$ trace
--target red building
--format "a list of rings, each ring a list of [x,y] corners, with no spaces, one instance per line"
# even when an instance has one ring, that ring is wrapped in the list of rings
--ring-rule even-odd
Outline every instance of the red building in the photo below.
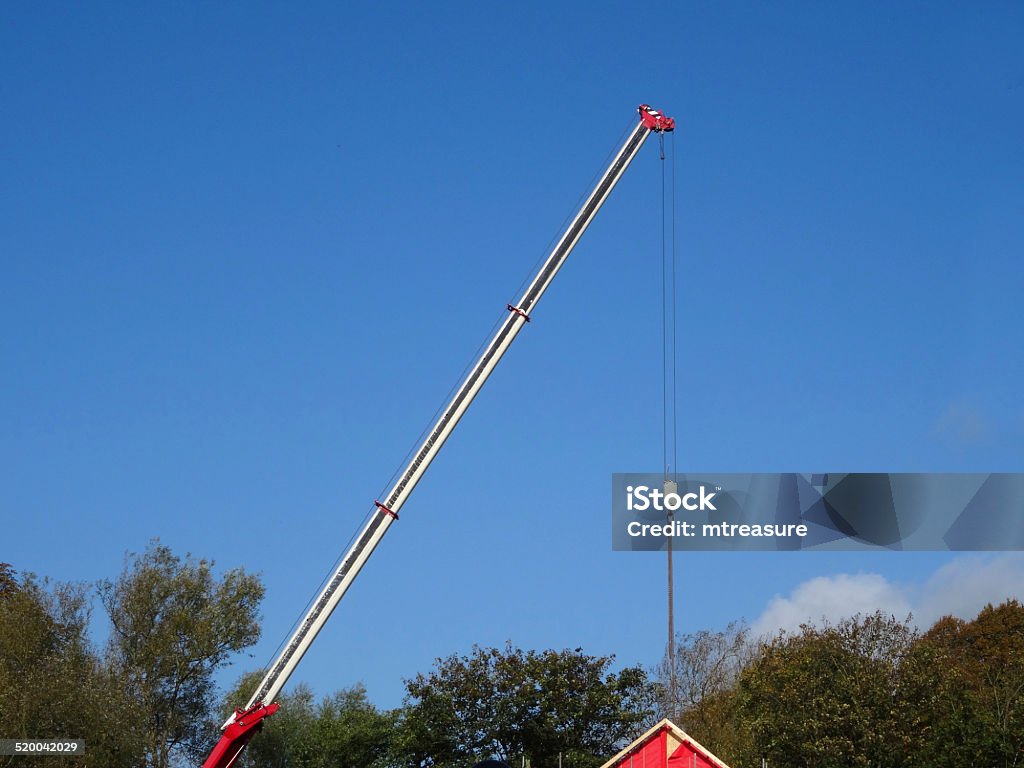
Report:
[[[730,768],[667,718],[657,724],[603,765],[601,768]]]

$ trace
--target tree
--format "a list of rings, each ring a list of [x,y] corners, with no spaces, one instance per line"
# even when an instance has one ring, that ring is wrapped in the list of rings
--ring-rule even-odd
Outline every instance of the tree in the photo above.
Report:
[[[736,621],[720,631],[703,630],[690,634],[676,635],[673,661],[667,654],[654,670],[658,686],[658,714],[679,724],[698,740],[706,744],[714,744],[716,752],[728,762],[747,750],[748,733],[736,719],[734,688],[740,672],[752,661],[757,651],[756,644],[751,640],[749,627],[742,621]]]
[[[579,650],[521,651],[508,644],[502,649],[474,647],[470,654],[437,660],[435,671],[407,681],[407,705],[401,727],[414,729],[422,745],[429,745],[434,754],[406,754],[404,765],[464,766],[489,757],[509,758],[524,756],[535,766],[556,765],[561,753],[564,766],[595,766],[644,729],[653,713],[654,689],[641,667],[629,667],[616,674],[607,672],[615,657],[587,656]]]
[[[127,693],[122,680],[105,667],[85,635],[90,611],[84,586],[39,584],[30,574],[19,579],[10,566],[0,566],[0,720],[5,738],[55,738],[86,739],[89,759],[97,765],[140,766],[143,750],[133,726],[139,712]],[[81,765],[84,758],[64,756],[26,757],[0,757],[0,767],[43,765],[52,768]]]
[[[752,742],[746,761],[753,762],[765,756],[770,764],[793,766],[797,768],[846,768],[854,765],[877,768],[904,765],[908,735],[900,714],[900,677],[902,663],[917,636],[907,622],[878,613],[867,616],[859,616],[820,628],[806,625],[795,635],[781,633],[765,645],[757,659],[740,674],[737,693],[738,715],[750,731]]]
[[[18,589],[18,585],[15,573],[10,563],[0,562],[0,598],[12,594]]]
[[[234,568],[217,580],[212,571],[213,563],[187,555],[184,560],[154,540],[143,554],[129,555],[124,572],[114,581],[105,580],[98,587],[113,628],[108,645],[108,662],[125,680],[129,691],[146,714],[137,725],[145,740],[146,764],[149,768],[166,768],[176,753],[193,760],[203,758],[209,749],[215,699],[214,674],[232,655],[255,643],[259,636],[258,609],[264,590],[259,578]]]
[[[921,737],[916,744],[914,765],[943,767],[973,764],[1000,767],[1018,766],[1024,763],[1024,607],[1017,600],[1010,600],[996,607],[988,604],[971,623],[948,616],[941,619],[916,643],[910,654],[910,670],[914,673],[907,675],[906,712]]]
[[[301,763],[302,768],[369,768],[380,763],[388,753],[395,716],[390,713],[379,712],[368,700],[365,689],[361,684],[339,691],[321,701],[311,732],[311,749],[305,762]]]
[[[452,735],[456,726],[451,712],[444,708],[443,698],[439,696],[430,696],[414,703],[407,700],[406,706],[399,710],[389,751],[388,765],[394,768],[430,768],[434,766],[457,766],[466,764],[465,753]]]
[[[362,684],[338,691],[315,704],[311,688],[300,683],[294,690],[279,696],[280,710],[267,720],[263,731],[249,745],[237,764],[237,768],[367,768],[381,764],[391,745],[395,715],[379,711],[369,701]],[[234,709],[232,705],[245,700],[261,679],[261,672],[244,675],[226,700],[224,716]]]
[[[655,670],[659,691],[658,709],[662,715],[671,719],[681,718],[683,712],[693,709],[708,697],[731,688],[739,673],[756,652],[750,637],[749,628],[743,621],[730,623],[723,631],[701,630],[695,633],[675,636],[674,668],[670,668],[668,653]]]
[[[299,765],[299,758],[305,751],[316,715],[313,693],[307,685],[300,683],[293,690],[280,694],[276,701],[281,706],[277,713],[266,721],[262,731],[249,743],[236,764],[236,768],[291,768]],[[247,701],[262,679],[264,673],[256,671],[244,674],[230,691],[225,695],[221,709],[222,721]]]

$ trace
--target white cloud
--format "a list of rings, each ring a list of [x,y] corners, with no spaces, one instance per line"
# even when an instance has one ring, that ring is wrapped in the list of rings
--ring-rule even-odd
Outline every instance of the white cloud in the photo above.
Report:
[[[878,609],[901,617],[910,612],[910,604],[902,591],[879,574],[860,573],[817,577],[798,585],[788,597],[776,596],[770,601],[761,615],[752,625],[755,634],[774,634],[778,629],[797,630],[802,623],[820,623],[824,620],[831,622],[860,613],[872,613]]]
[[[998,604],[1011,597],[1024,598],[1024,553],[1007,553],[994,558],[981,555],[967,555],[959,557],[943,566],[930,577],[915,599],[915,618],[919,626],[926,627],[945,614],[963,618],[973,618],[986,603]]]
[[[813,578],[797,586],[789,596],[775,596],[751,626],[756,634],[774,634],[778,629],[797,630],[802,623],[821,624],[823,620],[833,622],[857,614],[871,613],[880,610],[901,619],[912,613],[914,623],[924,630],[941,616],[952,615],[967,619],[973,618],[987,602],[998,604],[1009,597],[1024,597],[1024,553],[1008,553],[997,556],[963,555],[942,566],[922,584],[897,584],[876,573],[843,574]]]

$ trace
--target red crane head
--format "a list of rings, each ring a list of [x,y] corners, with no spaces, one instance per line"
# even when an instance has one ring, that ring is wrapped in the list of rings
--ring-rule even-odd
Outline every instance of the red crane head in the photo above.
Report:
[[[674,119],[663,115],[649,105],[645,104],[640,104],[638,109],[643,125],[652,131],[659,132],[669,132],[674,130],[675,124]]]

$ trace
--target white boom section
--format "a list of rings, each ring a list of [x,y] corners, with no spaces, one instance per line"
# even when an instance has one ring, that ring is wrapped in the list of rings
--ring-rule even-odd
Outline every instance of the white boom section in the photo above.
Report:
[[[571,251],[651,132],[642,119],[619,151],[529,286],[517,307],[512,311],[480,357],[425,440],[388,494],[381,508],[371,517],[282,651],[272,665],[247,705],[247,710],[260,702],[267,704],[273,702],[344,594],[395,519],[389,512],[398,512],[485,382],[528,318],[530,314]]]

